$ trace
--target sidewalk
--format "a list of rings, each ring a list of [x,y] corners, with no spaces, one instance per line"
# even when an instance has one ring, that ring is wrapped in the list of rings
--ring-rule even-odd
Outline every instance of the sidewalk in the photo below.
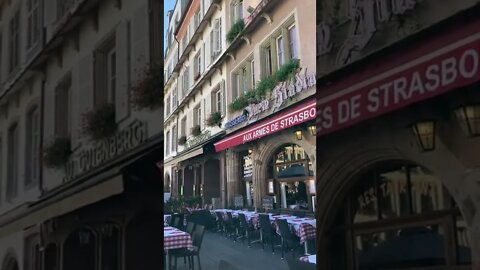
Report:
[[[270,246],[266,246],[263,251],[260,244],[255,244],[250,248],[248,248],[247,244],[241,241],[233,242],[233,240],[225,238],[219,234],[206,231],[204,237],[201,251],[200,261],[201,259],[202,270],[218,270],[220,260],[224,260],[236,267],[239,270],[266,270],[270,269],[283,270],[287,270],[289,269],[286,261],[281,259],[280,248],[276,249],[275,255],[271,253]],[[182,258],[178,258],[177,265],[177,270],[188,270],[188,262],[185,266]],[[197,260],[195,257],[195,269],[199,269],[197,264]],[[292,256],[291,253],[286,253],[285,256]]]

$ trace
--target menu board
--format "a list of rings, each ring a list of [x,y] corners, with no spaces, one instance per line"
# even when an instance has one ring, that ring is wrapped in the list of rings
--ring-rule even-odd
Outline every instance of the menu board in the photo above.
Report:
[[[253,175],[253,162],[250,154],[246,154],[248,155],[243,156],[243,178],[251,178]]]
[[[262,207],[268,209],[273,209],[274,204],[274,200],[273,196],[267,196],[262,199]]]

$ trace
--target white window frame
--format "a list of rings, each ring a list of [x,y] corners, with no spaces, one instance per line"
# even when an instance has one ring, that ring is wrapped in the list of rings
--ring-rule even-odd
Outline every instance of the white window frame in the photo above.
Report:
[[[166,133],[166,142],[165,153],[166,151],[165,155],[168,156],[169,156],[170,152],[170,146],[171,148],[170,142],[171,138],[170,137],[170,132],[169,129]]]
[[[252,85],[252,89],[254,89],[256,85],[255,76],[255,67],[254,69],[255,64],[255,60],[251,60],[250,63],[251,75]]]
[[[219,88],[215,93],[215,99],[214,97],[215,104],[214,109],[216,112],[220,112],[223,116],[224,111],[223,113],[223,92],[220,86]]]
[[[116,56],[116,51],[115,47],[113,47],[106,53],[107,59],[107,64],[106,68],[107,72],[107,80],[108,98],[108,102],[112,104],[115,104],[116,87]]]
[[[40,151],[40,114],[38,106],[35,106],[29,110],[27,117],[26,156],[26,168],[25,187],[29,188],[36,185],[39,180]]]
[[[202,108],[200,103],[199,105],[194,108],[194,117],[195,115],[194,123],[195,127],[197,124],[202,130]]]
[[[171,151],[172,153],[177,151],[178,137],[178,130],[176,125],[175,124],[172,128],[172,136]]]
[[[9,126],[8,133],[8,156],[7,161],[8,159],[7,172],[7,186],[6,184],[7,200],[11,203],[15,197],[16,198],[18,194],[19,167],[19,130],[20,126],[19,123],[15,123]]]
[[[178,91],[177,84],[172,90],[171,98],[172,102],[172,111],[173,111],[177,108],[178,104],[178,93],[177,93]]]
[[[281,35],[276,38],[276,40],[277,56],[277,64],[278,68],[285,64],[285,58],[284,37]]]
[[[27,15],[27,52],[34,48],[39,44],[40,38],[40,29],[41,31],[40,22],[40,15],[41,17],[40,8],[40,0],[27,0],[26,7]]]
[[[19,25],[20,21],[20,12],[21,11],[17,10],[13,13],[13,17],[9,21],[8,28],[9,48],[8,53],[9,51],[8,72],[9,74],[14,72],[19,66],[20,62],[20,35],[19,31],[20,31]]]
[[[171,109],[170,96],[167,96],[165,104],[166,110],[166,116],[169,116],[171,111],[169,110]]]
[[[288,29],[289,40],[290,44],[289,43],[292,59],[300,59],[299,53],[300,54],[299,50],[298,35],[298,30],[295,23],[286,28]],[[294,31],[293,36],[291,30],[294,29]],[[297,54],[295,55],[294,56],[294,51]]]

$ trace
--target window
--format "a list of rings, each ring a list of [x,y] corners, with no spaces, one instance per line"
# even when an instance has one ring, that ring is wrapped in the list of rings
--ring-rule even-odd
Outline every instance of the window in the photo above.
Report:
[[[33,48],[34,46],[38,44],[39,40],[41,27],[40,12],[39,10],[40,4],[39,5],[40,0],[27,0],[27,49],[29,50]]]
[[[252,61],[248,61],[236,71],[232,74],[233,86],[232,84],[233,90],[233,98],[237,98],[242,95],[254,88],[253,79],[254,81],[253,71],[252,73],[253,59]]]
[[[40,144],[40,123],[39,110],[36,105],[34,108],[30,110],[27,116],[26,153],[26,171],[25,186],[29,187],[38,183],[39,177],[40,154],[39,150]]]
[[[177,86],[175,86],[172,91],[172,96],[171,100],[172,104],[172,110],[175,110],[176,109],[178,105],[178,101],[177,94],[178,90]]]
[[[200,76],[202,72],[202,68],[201,63],[202,65],[201,58],[201,51],[199,51],[195,57],[194,60],[194,78],[195,82]]]
[[[9,128],[8,133],[8,156],[7,163],[8,161],[7,176],[7,199],[10,203],[17,195],[18,191],[18,178],[19,170],[18,172],[19,160],[19,135],[18,124],[15,123]]]
[[[289,34],[290,47],[291,57],[295,59],[299,59],[298,44],[296,27],[295,25],[291,25],[288,30]]]
[[[186,67],[183,75],[182,82],[182,98],[186,96],[190,87],[189,82],[189,69],[190,68]]]
[[[255,82],[256,84],[255,76],[254,61],[253,59],[250,63],[251,79],[252,85],[252,89],[255,89]]]
[[[73,6],[77,0],[57,0],[57,19],[61,19]]]
[[[172,152],[176,152],[177,151],[178,141],[178,129],[176,125],[174,127],[173,125],[172,132],[172,146],[171,150]]]
[[[166,116],[169,116],[170,114],[170,107],[171,109],[170,105],[171,107],[170,101],[170,97],[167,97],[166,102],[166,107],[165,105],[166,109],[165,107],[166,111]]]
[[[231,9],[231,14],[232,22],[231,20],[232,25],[236,23],[238,21],[242,19],[243,19],[243,0],[239,0],[232,2]]]
[[[26,255],[25,262],[25,266],[26,270],[40,270],[41,268],[41,262],[40,241],[40,237],[37,233],[25,239],[25,257]]]
[[[285,63],[285,58],[284,45],[284,41],[282,36],[281,36],[276,39],[277,52],[277,59],[278,67],[279,67]]]
[[[262,77],[264,78],[269,77],[273,75],[273,71],[272,54],[271,46],[268,46],[263,49],[263,52],[262,56],[264,60],[263,64],[262,68],[263,67]]]
[[[223,108],[223,93],[222,88],[219,88],[218,90],[213,93],[213,99],[212,110],[215,112],[219,112],[223,114],[224,113]]]
[[[216,58],[220,55],[222,48],[222,40],[221,23],[221,19],[219,18],[214,20],[214,27],[211,33],[211,56],[212,61],[216,60]]]
[[[201,18],[200,15],[200,10],[197,10],[197,11],[194,16],[194,30],[195,32],[198,27],[199,27],[201,19],[199,18]]]
[[[202,125],[202,112],[201,105],[198,105],[198,106],[194,108],[194,126],[198,126],[197,125],[201,127]]]
[[[186,115],[181,121],[181,130],[180,128],[181,135],[180,133],[181,137],[186,136]]]
[[[12,73],[18,67],[20,60],[20,53],[19,51],[21,47],[19,43],[20,42],[19,35],[20,12],[18,9],[10,20],[9,25],[9,62],[8,69],[9,73]]]
[[[166,145],[165,149],[166,155],[167,157],[170,153],[170,131],[167,131],[166,134]]]
[[[115,103],[116,87],[116,59],[115,40],[115,36],[112,36],[98,48],[95,52],[95,77],[94,100],[95,107],[101,106],[108,103],[113,104]]]
[[[71,115],[71,101],[70,96],[71,80],[71,76],[67,75],[57,87],[55,95],[55,132],[56,136],[63,138],[69,138],[71,133],[71,125],[70,121]]]

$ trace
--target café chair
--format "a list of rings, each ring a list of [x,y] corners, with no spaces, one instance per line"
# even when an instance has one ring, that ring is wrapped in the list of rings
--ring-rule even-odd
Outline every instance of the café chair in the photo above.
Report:
[[[262,249],[264,249],[264,245],[267,243],[271,244],[272,251],[273,255],[275,252],[274,248],[275,234],[276,234],[271,225],[269,215],[264,214],[260,214],[259,217],[260,224],[260,228],[262,236],[261,242],[262,244]]]
[[[297,248],[301,248],[300,239],[299,237],[293,234],[286,220],[284,219],[278,219],[277,218],[276,223],[280,232],[281,240],[282,260],[284,257],[284,251],[285,247],[293,249],[292,257],[293,256],[294,258],[295,254],[295,249]]]
[[[204,225],[197,225],[193,233],[192,239],[193,245],[193,249],[189,249],[185,248],[171,250],[170,256],[174,257],[174,269],[177,269],[177,258],[182,257],[184,258],[187,257],[192,270],[195,270],[195,265],[194,258],[196,255],[198,263],[199,270],[201,270],[200,253],[201,248],[203,240],[205,229]]]

